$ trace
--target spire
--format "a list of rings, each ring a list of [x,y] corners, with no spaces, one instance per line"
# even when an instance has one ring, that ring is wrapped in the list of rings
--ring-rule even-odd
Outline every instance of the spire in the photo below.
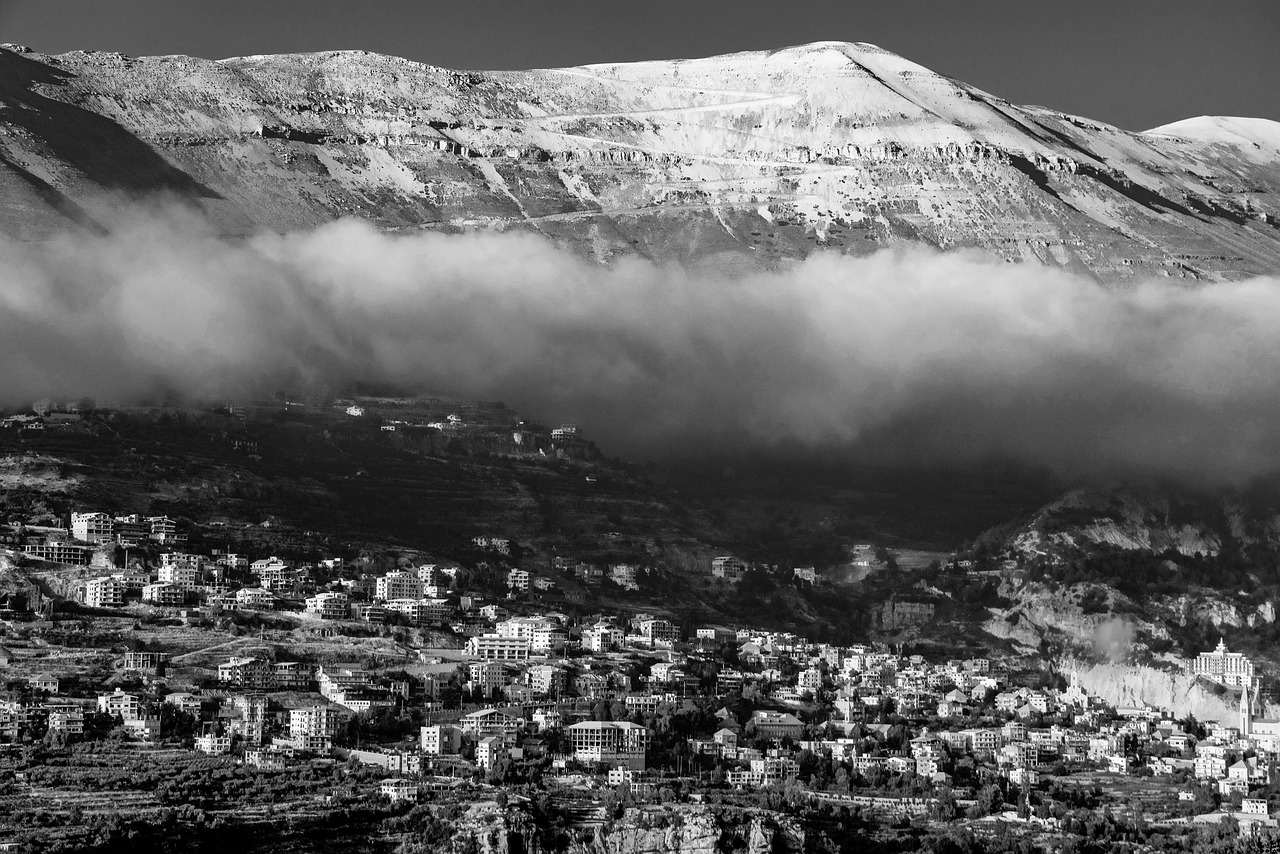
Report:
[[[1252,730],[1253,704],[1250,697],[1250,685],[1246,683],[1242,688],[1240,698],[1239,710],[1240,720],[1239,729],[1242,738],[1250,738]]]

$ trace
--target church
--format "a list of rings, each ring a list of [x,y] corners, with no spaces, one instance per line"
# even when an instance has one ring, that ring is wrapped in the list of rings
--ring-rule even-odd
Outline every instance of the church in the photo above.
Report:
[[[1241,690],[1239,710],[1240,721],[1239,726],[1241,740],[1259,740],[1272,741],[1273,751],[1280,746],[1280,720],[1256,717],[1256,713],[1261,710],[1262,706],[1259,693],[1261,680],[1253,680],[1251,685],[1247,685]]]

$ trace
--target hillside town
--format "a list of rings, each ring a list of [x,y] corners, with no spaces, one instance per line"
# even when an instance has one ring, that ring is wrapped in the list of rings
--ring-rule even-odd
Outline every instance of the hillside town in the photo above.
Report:
[[[1200,721],[1146,705],[1112,706],[1086,691],[1074,673],[1054,677],[1019,661],[985,657],[933,660],[880,644],[836,645],[754,626],[681,625],[649,612],[573,614],[543,608],[544,597],[569,580],[631,591],[653,569],[636,564],[596,565],[559,556],[541,573],[520,568],[511,557],[521,546],[500,535],[476,536],[472,542],[500,590],[475,588],[478,574],[453,561],[419,562],[375,574],[332,557],[309,565],[273,556],[184,551],[188,535],[169,517],[118,516],[87,510],[14,546],[29,559],[83,573],[71,587],[84,613],[190,626],[221,618],[285,620],[290,631],[328,639],[386,636],[396,649],[350,661],[288,658],[265,630],[203,668],[159,640],[131,644],[96,685],[40,653],[39,636],[26,630],[56,606],[33,585],[27,602],[12,596],[7,646],[0,653],[10,694],[0,705],[0,741],[58,746],[103,740],[182,750],[252,769],[311,774],[318,764],[362,769],[360,793],[369,803],[420,804],[466,792],[535,788],[574,804],[579,825],[594,827],[621,804],[705,803],[709,799],[776,791],[795,801],[848,808],[886,820],[966,821],[982,833],[1006,822],[1045,838],[1068,831],[1073,809],[1100,790],[1135,779],[1159,792],[1134,817],[1171,826],[1228,821],[1246,836],[1278,826],[1280,721],[1263,717],[1262,680],[1249,659],[1221,644],[1185,664],[1190,673],[1240,695],[1236,720]],[[760,568],[730,554],[708,561],[709,584],[735,585]],[[790,572],[793,584],[823,584],[822,572],[801,566]],[[901,603],[911,619],[929,619],[925,606]],[[852,554],[869,556],[875,548],[863,543]]]

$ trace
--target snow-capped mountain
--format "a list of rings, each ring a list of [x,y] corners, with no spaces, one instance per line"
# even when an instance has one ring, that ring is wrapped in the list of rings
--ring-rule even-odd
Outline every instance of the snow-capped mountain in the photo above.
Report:
[[[783,50],[694,59],[517,72],[464,72],[363,52],[248,57],[214,61],[181,56],[136,58],[84,51],[48,57],[14,45],[0,50],[0,231],[24,239],[43,239],[71,221],[107,228],[113,200],[101,191],[173,192],[197,202],[226,234],[312,226],[345,215],[363,216],[388,229],[526,228],[601,261],[627,253],[691,260],[733,251],[769,263],[824,247],[858,255],[898,241],[917,240],[943,247],[978,247],[1009,259],[1061,265],[1113,282],[1153,275],[1222,280],[1280,269],[1280,124],[1256,119],[1199,118],[1137,134],[1042,107],[1017,106],[868,44],[824,42]]]

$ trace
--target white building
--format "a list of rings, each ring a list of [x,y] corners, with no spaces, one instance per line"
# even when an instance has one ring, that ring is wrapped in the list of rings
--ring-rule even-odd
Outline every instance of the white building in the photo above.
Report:
[[[375,598],[385,601],[401,599],[419,599],[422,595],[422,583],[416,576],[406,572],[396,571],[376,579]]]
[[[73,513],[71,519],[71,533],[74,538],[82,542],[98,544],[114,542],[114,519],[106,513],[94,512],[87,513]]]
[[[84,602],[86,606],[95,608],[122,607],[125,603],[126,586],[114,578],[104,577],[90,579],[85,583]]]
[[[317,615],[322,619],[329,620],[347,619],[349,612],[349,598],[346,594],[335,592],[321,592],[305,600],[305,612]]]

